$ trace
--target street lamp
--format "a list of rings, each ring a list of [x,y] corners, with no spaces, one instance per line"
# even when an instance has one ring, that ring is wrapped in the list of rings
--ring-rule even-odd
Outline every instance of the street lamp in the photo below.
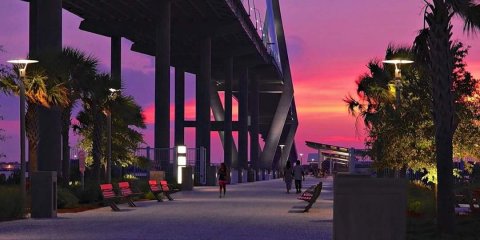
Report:
[[[300,155],[300,165],[302,165],[303,157],[303,153],[298,154]]]
[[[414,61],[402,59],[394,59],[392,60],[384,60],[383,63],[390,64],[394,64],[395,68],[394,85],[395,85],[396,105],[396,110],[400,109],[401,100],[402,80],[401,69],[400,71],[399,65],[404,64],[410,64],[414,62]],[[406,166],[405,164],[402,168],[402,172],[406,172]]]
[[[112,160],[112,110],[110,106],[109,108],[106,112],[107,120],[107,133],[108,131],[107,140],[107,164],[106,168],[107,176],[107,180],[106,178],[107,183],[111,183]],[[110,93],[108,98],[110,99],[108,100],[114,100],[116,96],[117,93],[120,92],[120,89],[109,88]]]
[[[26,196],[26,181],[25,177],[26,173],[25,148],[25,88],[24,83],[26,75],[26,71],[28,64],[38,63],[38,60],[18,59],[12,60],[6,61],[12,64],[18,68],[19,74],[18,84],[20,92],[20,151],[20,155],[21,167],[20,176],[21,198],[24,203],[25,202]]]
[[[283,176],[282,172],[283,164],[284,166],[283,159],[283,150],[285,146],[284,144],[279,144],[280,149],[281,151],[281,155],[280,157],[278,169],[280,174],[281,175]]]
[[[396,98],[396,108],[398,109],[400,106],[401,96],[402,82],[402,78],[401,71],[399,67],[399,65],[404,64],[410,64],[414,62],[410,60],[399,59],[395,59],[393,60],[384,60],[383,63],[390,64],[394,64],[395,68],[395,75],[394,82]]]

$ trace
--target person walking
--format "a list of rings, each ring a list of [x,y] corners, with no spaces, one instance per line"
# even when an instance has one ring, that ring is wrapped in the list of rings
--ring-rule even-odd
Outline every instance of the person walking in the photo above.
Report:
[[[217,173],[219,186],[219,198],[223,197],[222,196],[222,188],[223,190],[223,196],[225,197],[226,190],[227,176],[227,171],[225,163],[221,163],[220,167]]]
[[[288,160],[284,169],[283,176],[283,180],[285,181],[286,185],[287,192],[288,194],[291,188],[293,177],[293,173],[290,160],[289,162]]]
[[[296,193],[301,193],[302,185],[302,180],[304,180],[304,172],[302,167],[300,164],[300,160],[297,160],[296,163],[295,167],[293,169],[293,176],[295,181]]]

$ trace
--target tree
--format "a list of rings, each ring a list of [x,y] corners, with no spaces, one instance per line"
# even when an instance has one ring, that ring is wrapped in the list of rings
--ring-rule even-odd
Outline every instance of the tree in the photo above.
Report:
[[[357,99],[350,96],[345,99],[351,113],[364,121],[368,135],[365,143],[369,149],[369,154],[375,161],[375,165],[380,168],[401,168],[404,164],[410,168],[417,170],[426,168],[435,173],[434,136],[433,118],[430,112],[432,97],[428,87],[431,83],[425,71],[426,66],[420,60],[411,65],[402,67],[404,79],[403,84],[401,105],[397,107],[395,101],[395,95],[391,88],[390,83],[394,69],[390,66],[383,66],[374,60],[368,64],[369,72],[361,76],[357,82]],[[465,64],[463,60],[469,51],[460,43],[454,43],[455,68],[453,76],[455,93],[454,98],[456,113],[462,127],[455,133],[455,153],[459,156],[471,156],[478,154],[475,145],[480,135],[474,135],[479,132],[480,125],[476,122],[479,118],[478,109],[472,103],[475,96],[479,96],[477,88],[479,84],[478,80],[474,79],[469,72],[465,70]],[[417,59],[416,53],[420,50],[415,48],[396,48],[390,46],[387,50],[385,59]]]
[[[435,128],[435,143],[436,161],[438,173],[437,226],[440,233],[448,235],[454,233],[454,203],[453,180],[453,139],[455,131],[458,126],[458,120],[455,115],[453,90],[453,80],[452,75],[454,68],[454,57],[451,36],[452,36],[451,29],[452,29],[451,20],[453,15],[458,15],[465,21],[464,30],[470,32],[480,29],[480,5],[476,4],[474,0],[433,0],[427,3],[427,9],[425,13],[425,20],[428,26],[427,32],[428,32],[426,45],[428,48],[428,54],[423,58],[428,58],[428,72],[432,80],[433,116]]]
[[[139,144],[143,142],[142,134],[130,127],[145,128],[141,107],[136,104],[131,97],[127,97],[120,95],[113,98],[109,89],[116,84],[107,74],[97,74],[92,80],[81,84],[81,97],[83,104],[83,110],[76,116],[80,123],[73,128],[84,137],[81,143],[83,148],[90,152],[93,179],[96,183],[100,183],[101,168],[105,155],[107,149],[101,146],[107,146],[105,133],[106,115],[112,112],[112,129],[114,129],[112,137],[112,158],[115,164],[123,166],[130,164],[136,160],[134,153]]]
[[[141,133],[136,130],[137,128],[144,129],[145,125],[141,107],[136,104],[132,97],[120,95],[111,100],[105,105],[104,116],[107,114],[112,114],[112,160],[114,165],[124,167],[137,163],[138,159],[135,155],[135,152],[139,145],[139,144],[143,143],[143,137]],[[82,148],[86,149],[91,152],[93,145],[92,133],[93,129],[93,116],[86,111],[81,111],[77,117],[79,125],[75,126],[76,130],[83,136],[81,143]],[[105,164],[107,152],[107,133],[103,131],[101,143],[102,163]],[[103,124],[106,124],[106,118],[102,120]]]
[[[100,182],[100,171],[102,163],[105,164],[107,137],[103,126],[106,126],[106,114],[112,114],[112,156],[113,164],[120,166],[125,166],[130,165],[138,160],[134,153],[139,144],[143,142],[142,134],[135,130],[135,128],[145,128],[141,107],[136,104],[132,97],[120,95],[115,97],[111,96],[108,90],[113,83],[108,75],[102,73],[96,77],[96,82],[95,87],[88,89],[84,89],[84,93],[82,97],[83,105],[83,109],[77,117],[79,124],[73,127],[83,138],[80,145],[90,153],[87,161],[91,164],[95,181]]]
[[[62,59],[60,67],[64,85],[67,89],[69,102],[62,109],[62,169],[63,174],[62,174],[64,182],[69,182],[70,160],[69,134],[70,130],[72,110],[76,103],[80,98],[80,94],[82,82],[91,82],[89,80],[94,78],[97,71],[98,60],[93,57],[87,55],[79,50],[67,47],[62,50]]]
[[[55,71],[49,71],[49,66],[54,66],[54,63],[58,63],[59,60],[51,60],[50,65],[47,61],[41,65],[37,64],[31,65],[27,70],[27,75],[23,80],[23,84],[25,88],[25,94],[27,105],[27,109],[25,118],[26,122],[26,135],[29,143],[28,146],[30,172],[37,171],[38,166],[37,153],[39,137],[38,134],[38,106],[50,107],[63,106],[68,104],[69,102],[67,90],[62,83],[58,80],[59,76]],[[12,94],[19,95],[18,77],[13,69],[7,68],[4,73],[0,77],[0,83],[6,94]],[[53,58],[45,58],[48,59],[55,59]]]

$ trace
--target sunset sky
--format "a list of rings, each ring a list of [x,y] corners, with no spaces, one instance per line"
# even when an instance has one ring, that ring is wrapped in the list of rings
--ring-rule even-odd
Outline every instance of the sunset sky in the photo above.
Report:
[[[355,127],[355,118],[349,116],[342,100],[347,94],[356,92],[354,81],[365,71],[367,62],[372,59],[382,59],[388,44],[410,45],[419,29],[423,28],[423,18],[424,0],[418,0],[280,0],[294,84],[297,109],[300,123],[296,137],[298,152],[306,154],[315,151],[305,147],[305,141],[313,141],[342,146],[363,148],[363,139]],[[154,58],[130,51],[131,42],[124,39],[122,43],[122,74],[126,93],[133,96],[144,109],[148,127],[145,132],[145,140],[148,145],[153,146],[153,110]],[[28,3],[18,0],[0,0],[0,43],[6,52],[0,54],[0,63],[5,63],[7,59],[27,57],[28,49]],[[95,56],[101,61],[101,70],[108,71],[110,67],[110,39],[79,30],[80,18],[64,11],[63,18],[63,45],[79,49]],[[0,123],[0,128],[4,128],[9,139],[0,145],[0,152],[7,153],[7,158],[2,160],[15,161],[19,158],[18,115],[18,97],[0,95],[0,113],[4,118]],[[476,77],[480,76],[480,43],[477,36],[468,36],[462,32],[463,26],[459,21],[454,20],[454,38],[471,47],[467,62],[467,68]],[[217,162],[223,159],[218,134],[212,133],[212,161]],[[186,114],[191,120],[194,116],[194,88],[186,90],[187,99]],[[194,136],[191,131],[186,131],[187,146],[194,147]],[[188,75],[186,85],[194,86],[194,75]],[[264,0],[256,0],[258,7],[264,12]]]

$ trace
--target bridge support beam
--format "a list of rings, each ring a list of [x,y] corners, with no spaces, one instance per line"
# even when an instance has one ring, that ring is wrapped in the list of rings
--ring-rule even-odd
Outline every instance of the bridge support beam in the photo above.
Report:
[[[204,147],[206,150],[206,156],[205,163],[207,167],[210,166],[210,122],[210,96],[211,74],[211,37],[206,37],[200,41],[200,70],[196,80],[196,148]],[[207,171],[207,177],[209,174]]]
[[[184,117],[185,105],[184,107],[185,101],[185,72],[183,68],[179,67],[175,67],[175,129],[174,138],[175,146],[184,145]]]
[[[229,169],[233,164],[237,165],[236,161],[237,159],[235,156],[235,163],[233,163],[232,155],[233,149],[232,123],[232,92],[233,70],[233,57],[228,57],[225,62],[225,90],[224,99],[225,106],[224,129],[224,162]]]
[[[111,77],[114,82],[115,80],[115,84],[114,87],[118,89],[122,89],[121,78],[121,37],[117,36],[113,36],[112,38],[111,36]]]
[[[30,4],[30,57],[42,62],[44,55],[53,56],[62,52],[62,0],[32,0]],[[61,156],[61,113],[59,107],[44,108],[46,107],[38,107],[38,116],[39,138],[37,155],[38,159],[38,170],[43,171],[56,171],[60,177],[62,173]]]
[[[155,26],[156,32],[155,71],[155,115],[154,138],[154,142],[155,148],[170,148],[170,74],[171,40],[170,32],[171,32],[171,0],[164,0],[162,1],[157,1],[156,18],[156,22]],[[167,170],[170,162],[162,158],[161,166],[163,170]],[[161,156],[157,156],[155,158],[157,159]]]
[[[238,169],[246,169],[248,162],[248,123],[248,90],[249,76],[249,72],[248,68],[243,68],[245,69],[241,69],[240,74],[238,86],[239,86],[239,105],[238,103],[239,111],[238,109],[239,117],[239,127],[238,140],[239,148],[238,165]]]
[[[249,106],[251,114],[250,138],[250,159],[252,168],[256,170],[259,169],[259,130],[259,92],[258,79],[252,78],[251,85],[251,94],[249,99],[250,101],[250,106]]]
[[[275,31],[277,35],[277,43],[279,50],[281,66],[283,74],[283,80],[284,84],[281,96],[270,127],[263,152],[261,158],[262,163],[274,167],[275,164],[273,160],[281,138],[288,115],[292,105],[293,95],[293,87],[286,43],[283,26],[280,9],[279,0],[271,0],[267,2],[268,7],[272,7],[275,21]]]

